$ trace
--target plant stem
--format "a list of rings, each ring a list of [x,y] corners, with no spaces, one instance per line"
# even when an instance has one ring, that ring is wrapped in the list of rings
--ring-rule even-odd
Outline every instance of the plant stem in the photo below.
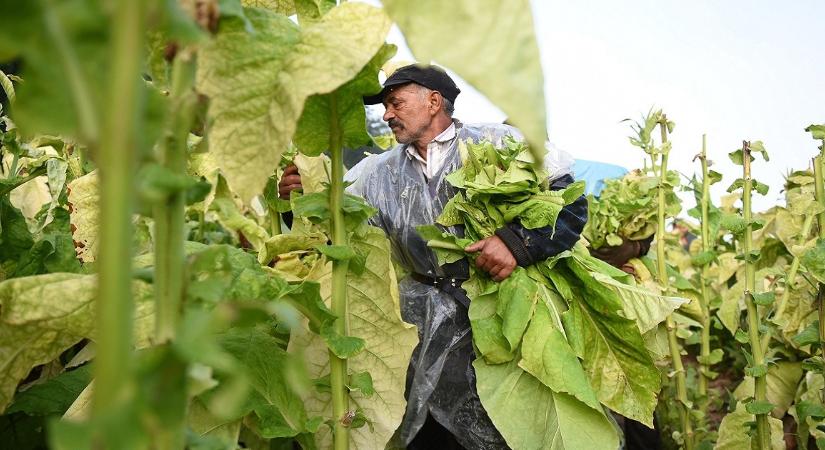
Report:
[[[794,256],[789,270],[786,277],[785,287],[772,320],[779,325],[783,326],[785,322],[778,322],[783,315],[788,303],[790,292],[794,286],[795,279],[800,265],[800,256]],[[814,215],[806,215],[800,236],[803,242],[807,237],[812,227]],[[762,348],[768,348],[770,341],[770,334],[767,334],[762,337]]]
[[[703,417],[707,417],[708,395],[708,384],[711,379],[710,374],[710,364],[706,361],[710,353],[710,321],[708,283],[710,277],[708,273],[709,269],[708,264],[702,266],[701,279],[701,298],[700,305],[702,313],[702,321],[700,359],[705,361],[701,365],[700,374],[698,382],[698,393],[700,398],[699,407]],[[700,158],[702,166],[702,186],[701,209],[701,232],[703,252],[709,252],[712,248],[712,240],[716,237],[710,235],[709,218],[709,206],[710,200],[709,195],[710,181],[708,177],[708,165],[706,147],[706,135],[702,135],[702,150]]]
[[[765,361],[760,338],[760,319],[757,306],[754,301],[753,296],[755,288],[755,265],[750,256],[752,249],[752,223],[751,203],[752,189],[751,166],[751,154],[748,142],[743,142],[743,175],[744,183],[742,196],[743,208],[743,214],[746,225],[743,238],[743,252],[745,256],[745,268],[746,284],[744,295],[747,308],[748,331],[754,367],[764,366]],[[770,431],[767,414],[756,414],[757,432],[757,448],[761,450],[770,450]],[[767,377],[763,376],[754,377],[754,398],[756,402],[767,402]]]
[[[8,194],[15,189],[20,186],[32,180],[33,179],[46,174],[46,167],[44,166],[35,170],[25,177],[21,178],[13,183],[8,185],[3,186],[0,190],[0,197]]]
[[[676,326],[672,314],[667,316],[666,323],[669,348],[675,375],[677,392],[677,397],[680,403],[679,410],[685,449],[689,450],[693,449],[693,434],[687,392],[685,371],[681,358],[681,350],[676,333]],[[657,265],[659,282],[661,283],[665,293],[669,292],[669,282],[665,257],[665,230],[666,208],[665,190],[667,175],[668,152],[662,152],[661,157],[661,162],[659,166],[658,208],[657,221]],[[664,113],[660,120],[659,125],[661,132],[662,148],[664,149],[668,140],[667,121]]]
[[[269,207],[270,221],[270,235],[274,236],[282,234],[281,218],[281,214],[273,207]]]
[[[138,122],[141,57],[143,46],[144,2],[139,0],[118,1],[113,9],[113,19],[110,24],[112,35],[110,51],[110,74],[105,90],[105,111],[99,153],[101,212],[101,245],[99,251],[99,289],[97,301],[97,331],[99,336],[95,366],[95,390],[92,403],[93,418],[100,423],[110,423],[132,404],[135,395],[132,340],[134,306],[131,292],[132,218],[134,194],[134,176],[137,157],[136,128]],[[129,448],[117,423],[104,429],[101,448]],[[80,103],[92,101],[89,96]]]
[[[340,125],[336,93],[331,93],[330,98],[330,147],[332,171],[330,189],[331,235],[332,244],[347,246],[347,239],[343,213],[344,190],[343,181],[343,132]],[[348,412],[347,361],[337,357],[330,349],[329,353],[331,393],[333,406],[334,436],[334,450],[347,450],[349,443],[349,428],[343,421]],[[347,284],[346,280],[348,260],[332,260],[332,277],[331,310],[338,318],[334,325],[336,333],[347,336]]]
[[[157,318],[156,323],[156,339],[161,343],[174,339],[175,333],[183,299],[184,283],[184,253],[185,191],[171,193],[164,203],[156,205],[154,209],[155,229],[155,293]],[[169,125],[163,137],[160,156],[162,164],[175,173],[186,173],[187,157],[187,138],[193,122],[196,98],[192,89],[194,81],[194,58],[191,51],[180,51],[173,62],[171,81]]]

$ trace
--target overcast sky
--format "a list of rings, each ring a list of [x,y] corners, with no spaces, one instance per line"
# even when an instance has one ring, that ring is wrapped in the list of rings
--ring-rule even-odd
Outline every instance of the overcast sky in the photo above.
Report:
[[[739,174],[740,167],[730,164],[726,154],[741,145],[743,139],[764,141],[772,161],[754,165],[754,176],[772,186],[767,198],[754,200],[755,208],[768,208],[779,198],[784,174],[791,168],[805,168],[816,151],[816,143],[803,130],[809,123],[825,123],[825,0],[770,1],[766,0],[696,0],[685,2],[642,0],[573,2],[560,0],[533,0],[534,22],[544,70],[550,141],[578,158],[604,161],[632,168],[641,166],[643,154],[626,141],[631,129],[621,119],[637,119],[652,106],[662,108],[675,123],[671,167],[689,175],[698,166],[690,161],[700,148],[702,133],[708,133],[709,155],[725,178],[714,193],[718,196]],[[500,121],[505,116],[482,96],[461,81],[462,93],[456,102],[456,116],[465,121]],[[395,27],[387,40],[400,46],[396,59],[414,60]]]

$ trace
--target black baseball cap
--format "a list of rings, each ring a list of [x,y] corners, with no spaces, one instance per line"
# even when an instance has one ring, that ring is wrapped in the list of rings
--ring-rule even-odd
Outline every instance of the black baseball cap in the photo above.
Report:
[[[369,105],[382,103],[385,95],[395,87],[405,84],[412,83],[418,84],[432,90],[437,91],[445,98],[454,103],[457,96],[460,92],[460,90],[452,79],[442,68],[432,65],[411,64],[398,69],[384,82],[382,91],[377,94],[364,97],[364,104]]]

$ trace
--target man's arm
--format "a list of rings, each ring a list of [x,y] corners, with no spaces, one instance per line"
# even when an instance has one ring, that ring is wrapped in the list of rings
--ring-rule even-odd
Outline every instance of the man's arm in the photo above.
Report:
[[[496,231],[496,235],[503,241],[514,257],[519,266],[528,266],[558,254],[573,247],[580,238],[588,217],[588,207],[586,197],[581,196],[572,203],[566,206],[560,211],[555,226],[550,226],[534,229],[527,229],[517,222],[512,223]],[[551,190],[559,190],[565,188],[575,180],[568,174],[554,181],[551,186]]]

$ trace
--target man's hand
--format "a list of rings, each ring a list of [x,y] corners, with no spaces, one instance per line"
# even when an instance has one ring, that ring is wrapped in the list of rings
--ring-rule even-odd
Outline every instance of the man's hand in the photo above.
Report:
[[[503,280],[509,276],[517,266],[517,262],[509,249],[498,236],[492,236],[479,241],[465,248],[466,252],[481,252],[476,258],[476,266],[490,274],[493,279],[498,282]]]
[[[638,241],[624,239],[621,245],[615,246],[604,246],[598,249],[590,249],[591,255],[617,268],[621,268],[631,259],[641,256],[641,243]]]
[[[290,165],[285,170],[279,183],[279,197],[282,199],[289,200],[291,191],[297,189],[302,189],[301,178],[296,165]]]

